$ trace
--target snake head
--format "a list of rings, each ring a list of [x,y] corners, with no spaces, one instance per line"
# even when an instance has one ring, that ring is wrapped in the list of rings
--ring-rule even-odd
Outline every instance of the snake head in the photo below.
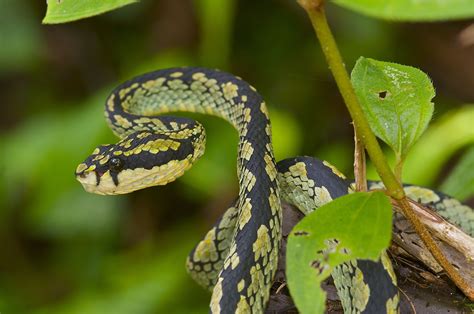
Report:
[[[166,135],[147,132],[136,132],[125,137],[119,143],[112,145],[102,145],[96,148],[89,157],[77,167],[75,175],[77,179],[88,192],[99,194],[124,194],[151,186],[166,184],[181,176],[185,170],[189,169],[195,160],[201,156],[204,150],[204,138],[200,135],[177,139]]]

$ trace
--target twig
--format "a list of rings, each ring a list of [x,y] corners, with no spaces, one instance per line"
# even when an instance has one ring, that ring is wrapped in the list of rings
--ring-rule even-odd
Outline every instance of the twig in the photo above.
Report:
[[[354,141],[355,145],[354,154],[354,171],[356,191],[367,191],[368,189],[366,177],[366,166],[365,151],[364,146],[357,135],[357,131],[354,125]]]
[[[409,204],[411,208],[417,215],[419,219],[437,238],[453,247],[455,249],[464,255],[469,262],[474,263],[474,239],[457,227],[440,216],[438,214],[416,202],[409,200]],[[397,202],[392,202],[392,204],[397,211],[402,211]]]
[[[335,41],[326,19],[323,0],[296,0],[307,12],[314,28],[331,71],[335,79],[337,85],[355,125],[358,135],[384,184],[387,189],[387,193],[396,200],[404,215],[412,224],[415,230],[436,260],[444,269],[453,282],[464,292],[469,299],[474,300],[474,289],[468,285],[458,272],[449,262],[435,242],[425,226],[421,222],[411,207],[405,195],[402,185],[398,181],[389,166],[375,136],[372,132],[359,103]]]
[[[398,290],[405,296],[405,297],[410,305],[411,309],[413,312],[413,314],[417,314],[416,309],[412,301],[405,292],[401,289]]]

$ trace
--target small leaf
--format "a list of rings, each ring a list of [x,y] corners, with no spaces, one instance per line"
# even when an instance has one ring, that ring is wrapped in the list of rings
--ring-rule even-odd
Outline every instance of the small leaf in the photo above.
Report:
[[[403,160],[410,148],[425,130],[432,116],[434,104],[430,101],[434,97],[435,92],[429,77],[420,70],[412,67],[360,57],[351,73],[351,78],[356,93],[373,132],[393,149],[396,154]]]
[[[118,8],[139,1],[137,0],[62,0],[47,0],[47,10],[46,15],[42,22],[45,24],[50,24],[63,23],[85,18],[107,12]]]
[[[319,208],[299,222],[292,231],[289,237],[287,247],[287,276],[290,292],[300,313],[323,313],[325,305],[325,294],[320,285],[322,281],[328,277],[335,266],[353,259],[378,259],[382,251],[389,246],[391,235],[391,228],[392,212],[390,202],[383,192],[359,192],[341,197]]]
[[[472,145],[468,151],[467,151],[441,187],[442,191],[460,200],[464,200],[474,195],[474,145]]]
[[[404,21],[429,21],[455,19],[462,19],[474,17],[474,6],[472,0],[448,0],[444,1],[436,0],[403,0],[391,1],[369,0],[331,0],[335,3],[341,6],[355,11],[362,14],[384,19]]]

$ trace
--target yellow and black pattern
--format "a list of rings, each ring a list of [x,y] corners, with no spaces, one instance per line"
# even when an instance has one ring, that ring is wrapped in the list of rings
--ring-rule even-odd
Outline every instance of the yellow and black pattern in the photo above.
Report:
[[[187,263],[188,271],[197,282],[212,291],[210,308],[212,313],[263,313],[269,297],[270,289],[276,269],[281,237],[282,216],[280,198],[295,205],[306,214],[333,199],[352,191],[343,176],[330,164],[307,157],[290,158],[275,165],[271,140],[271,129],[266,104],[254,88],[242,80],[228,73],[201,68],[174,68],[154,72],[139,76],[118,86],[106,100],[105,117],[115,134],[121,138],[117,144],[99,146],[76,170],[76,176],[87,191],[100,194],[121,194],[156,185],[164,185],[178,178],[204,153],[205,135],[203,127],[197,122],[187,118],[157,115],[168,112],[187,111],[219,116],[232,124],[239,133],[237,169],[240,188],[238,198],[189,256]],[[395,278],[388,259],[384,258],[379,262],[356,261],[343,265],[332,274],[347,313],[393,313],[398,311],[398,297]],[[445,205],[443,210],[454,216],[450,199],[441,196],[436,203]],[[426,198],[429,193],[424,193],[420,198]],[[458,203],[455,211],[463,206]]]
[[[281,236],[281,213],[275,165],[271,141],[271,129],[266,106],[261,96],[249,84],[234,76],[223,72],[200,68],[174,68],[142,75],[117,87],[107,99],[105,113],[106,119],[113,130],[122,139],[118,144],[101,146],[77,168],[76,175],[87,191],[103,194],[114,194],[127,193],[147,186],[165,184],[179,177],[204,151],[204,133],[201,125],[191,119],[170,117],[157,117],[158,114],[174,111],[185,111],[216,115],[229,121],[238,131],[239,139],[237,168],[240,187],[239,197],[236,204],[235,228],[227,231],[226,237],[232,234],[230,243],[226,243],[225,255],[220,253],[223,247],[209,248],[209,256],[196,256],[197,260],[202,261],[202,270],[207,271],[211,266],[217,275],[213,289],[211,309],[214,313],[233,312],[263,312],[269,297],[269,291],[277,265],[278,252]],[[218,238],[224,236],[224,229],[208,234]],[[208,261],[219,260],[217,264],[204,263]]]
[[[346,313],[398,313],[398,302],[399,298],[395,275],[388,257],[384,255],[381,261],[375,262],[367,260],[352,261],[336,268],[332,274],[339,295]],[[277,167],[278,172],[277,176],[280,189],[280,196],[282,200],[293,205],[306,215],[336,198],[351,192],[350,184],[338,170],[329,163],[310,157],[297,157],[278,162]],[[234,205],[225,212],[223,216],[197,245],[189,256],[186,265],[191,276],[200,284],[206,288],[211,289],[216,284],[218,269],[222,262],[219,257],[228,255],[232,232],[236,225],[236,219],[238,212]]]

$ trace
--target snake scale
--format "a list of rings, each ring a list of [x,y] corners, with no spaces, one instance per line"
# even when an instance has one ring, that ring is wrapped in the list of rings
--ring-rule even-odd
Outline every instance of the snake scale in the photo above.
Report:
[[[123,194],[151,186],[167,184],[182,175],[204,153],[205,133],[201,124],[189,118],[165,116],[157,116],[162,113],[182,111],[202,113],[221,117],[233,125],[239,134],[237,169],[240,196],[189,255],[186,265],[190,274],[198,283],[212,291],[210,309],[212,313],[264,313],[277,265],[281,236],[282,216],[281,199],[293,204],[306,214],[335,198],[350,192],[350,184],[332,165],[310,157],[299,157],[282,161],[276,164],[272,149],[270,120],[265,102],[253,87],[239,78],[221,71],[195,67],[184,67],[160,70],[133,78],[117,87],[106,100],[105,117],[113,132],[121,138],[117,144],[99,146],[76,170],[76,177],[88,192],[100,194]],[[378,262],[354,261],[340,266],[332,273],[345,310],[352,313],[393,313],[398,311],[398,292],[390,261],[385,257]],[[442,203],[448,197],[442,197],[435,203]]]

